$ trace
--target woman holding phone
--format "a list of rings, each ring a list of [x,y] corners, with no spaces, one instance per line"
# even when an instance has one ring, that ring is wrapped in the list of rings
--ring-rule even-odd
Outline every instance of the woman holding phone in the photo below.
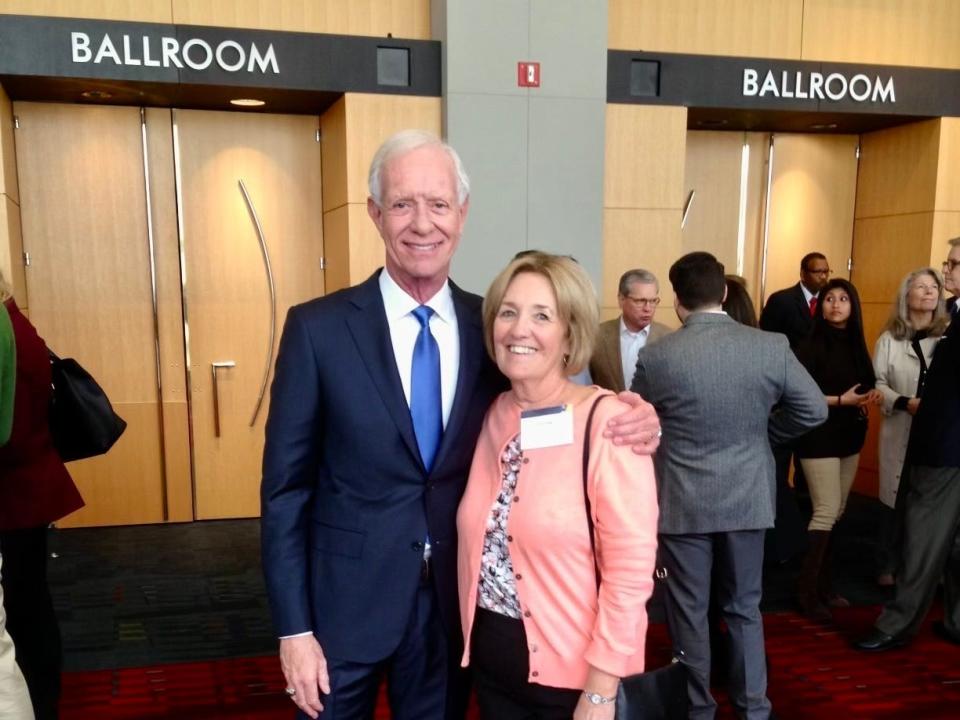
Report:
[[[808,526],[808,548],[798,580],[798,602],[803,613],[812,619],[827,620],[831,618],[829,606],[840,607],[848,605],[845,599],[832,593],[830,585],[829,550],[833,527],[844,511],[848,495],[854,480],[867,428],[866,405],[879,403],[882,397],[875,387],[876,378],[864,338],[860,301],[855,287],[845,279],[837,278],[827,283],[819,292],[811,335],[797,346],[796,355],[823,391],[829,410],[828,420],[798,440],[797,454],[807,480],[814,512]]]

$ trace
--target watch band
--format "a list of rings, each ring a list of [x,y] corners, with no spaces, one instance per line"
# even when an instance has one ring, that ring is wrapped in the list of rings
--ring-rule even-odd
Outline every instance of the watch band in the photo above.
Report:
[[[611,704],[616,701],[616,696],[608,697],[595,693],[590,692],[585,690],[583,694],[589,702],[594,705],[602,705]]]

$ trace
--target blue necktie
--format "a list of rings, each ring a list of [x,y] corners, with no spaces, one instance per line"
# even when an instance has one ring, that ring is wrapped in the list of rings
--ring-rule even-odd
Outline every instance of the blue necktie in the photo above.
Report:
[[[442,421],[439,347],[429,328],[429,321],[434,312],[431,308],[421,305],[411,312],[422,325],[413,350],[410,396],[410,410],[415,433],[422,460],[426,469],[430,472],[443,432]]]

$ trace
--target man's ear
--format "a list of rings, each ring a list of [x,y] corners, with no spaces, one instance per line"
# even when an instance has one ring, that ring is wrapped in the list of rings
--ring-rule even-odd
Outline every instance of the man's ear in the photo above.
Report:
[[[377,227],[379,229],[381,225],[381,221],[383,210],[377,204],[372,197],[368,196],[367,205],[368,215]]]

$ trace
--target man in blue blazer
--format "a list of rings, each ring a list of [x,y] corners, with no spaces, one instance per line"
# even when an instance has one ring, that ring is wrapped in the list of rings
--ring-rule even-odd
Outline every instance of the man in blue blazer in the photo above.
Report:
[[[424,720],[463,717],[467,697],[459,665],[461,640],[457,607],[455,518],[484,414],[506,383],[483,349],[480,297],[462,291],[448,279],[450,261],[460,240],[469,206],[469,182],[455,151],[427,132],[405,131],[388,139],[375,155],[370,169],[368,211],[385,244],[386,266],[362,284],[290,309],[277,358],[266,431],[261,497],[263,567],[289,695],[304,714],[329,720],[372,717],[381,678],[386,677],[393,718]],[[637,451],[653,452],[660,429],[652,407],[635,399],[636,407],[621,419],[620,444],[638,443]]]

